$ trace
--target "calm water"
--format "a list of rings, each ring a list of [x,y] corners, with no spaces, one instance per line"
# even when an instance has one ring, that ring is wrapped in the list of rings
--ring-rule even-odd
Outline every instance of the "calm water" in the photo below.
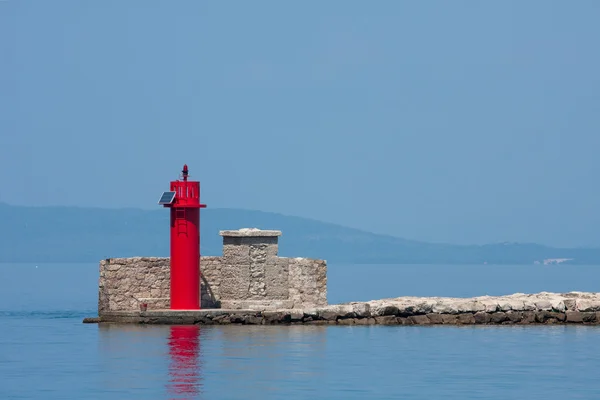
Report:
[[[157,399],[180,398],[227,399],[302,399],[307,398],[340,399],[390,398],[425,399],[445,398],[468,399],[600,399],[600,329],[593,327],[560,326],[554,327],[264,327],[111,326],[83,325],[81,319],[95,314],[97,287],[97,265],[0,265],[0,399]],[[410,295],[464,296],[545,291],[597,291],[600,286],[600,267],[521,266],[349,266],[329,265],[329,301],[338,302]]]

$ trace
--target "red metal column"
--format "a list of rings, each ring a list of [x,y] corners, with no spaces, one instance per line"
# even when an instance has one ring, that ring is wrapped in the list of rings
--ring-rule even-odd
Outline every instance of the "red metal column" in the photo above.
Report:
[[[199,209],[207,206],[200,204],[200,186],[198,181],[188,181],[188,168],[185,164],[182,173],[182,180],[172,181],[171,185],[172,202],[164,203],[165,207],[170,207],[170,308],[174,310],[195,310],[200,309],[200,226]]]
[[[175,207],[171,209],[171,282],[171,309],[200,309],[200,272],[199,259],[200,255],[199,246],[199,208],[183,208]]]

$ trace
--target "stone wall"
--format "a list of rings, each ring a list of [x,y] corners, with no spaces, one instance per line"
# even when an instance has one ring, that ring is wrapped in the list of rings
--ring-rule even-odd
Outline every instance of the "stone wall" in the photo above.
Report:
[[[327,305],[327,268],[326,261],[302,258],[288,258],[278,257],[278,238],[282,232],[251,229],[219,232],[223,238],[223,257],[200,257],[201,279],[201,308],[247,309],[258,310],[289,308],[321,307]],[[169,309],[170,282],[169,271],[169,258],[145,257],[107,259],[100,262],[99,297],[98,309],[99,315],[109,312],[138,310],[141,303],[148,303],[148,309]]]
[[[291,258],[284,261],[289,273],[289,298],[292,308],[314,307],[318,307],[327,305],[327,267],[325,261],[300,258]]]
[[[99,269],[99,287],[98,308],[99,316],[108,311],[139,310],[139,303],[148,303],[149,308],[158,309],[169,308],[169,294],[170,280],[168,259],[151,257],[136,257],[134,258],[114,258],[101,261]]]
[[[220,300],[222,308],[235,309],[285,309],[327,305],[327,288],[326,265],[325,261],[300,258],[286,258],[278,257],[278,237],[282,235],[280,231],[263,231],[248,229],[235,231],[223,231],[219,233],[223,236],[223,254],[221,268]]]

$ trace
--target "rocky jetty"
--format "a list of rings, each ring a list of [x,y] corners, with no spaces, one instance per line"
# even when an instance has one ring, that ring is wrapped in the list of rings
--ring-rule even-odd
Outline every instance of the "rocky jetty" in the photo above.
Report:
[[[600,324],[600,293],[571,292],[562,294],[544,292],[535,294],[517,294],[496,297],[488,296],[468,298],[420,297],[402,297],[325,306],[315,308],[268,310],[259,311],[249,310],[206,309],[197,311],[181,311],[161,310],[108,312],[89,322],[160,324],[310,324],[327,325],[417,325],[522,324],[558,324],[563,323],[586,324]]]

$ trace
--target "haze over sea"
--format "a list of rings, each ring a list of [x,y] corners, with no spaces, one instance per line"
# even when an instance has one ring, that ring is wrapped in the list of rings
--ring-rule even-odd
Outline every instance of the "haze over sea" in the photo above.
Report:
[[[466,327],[364,326],[345,327],[273,326],[258,327],[104,326],[82,324],[83,317],[96,315],[97,264],[0,264],[0,319],[4,326],[0,333],[0,399],[162,399],[166,398],[243,399],[301,399],[309,397],[323,399],[407,398],[412,399],[452,398],[463,399],[595,399],[600,398],[600,383],[597,378],[600,355],[600,328],[592,326],[470,326]],[[466,296],[508,294],[516,292],[595,290],[600,279],[600,268],[596,266],[493,266],[329,265],[329,302],[334,303],[406,295],[429,296]]]
[[[154,399],[177,398],[228,399],[600,399],[600,328],[593,326],[320,326],[255,327],[105,326],[81,323],[97,312],[98,259],[131,255],[168,255],[167,213],[159,214],[156,201],[186,162],[192,179],[201,181],[206,254],[221,251],[217,230],[262,227],[283,230],[282,255],[328,259],[329,303],[403,296],[466,296],[600,290],[600,264],[600,248],[600,156],[600,46],[600,1],[376,1],[330,0],[312,4],[266,0],[258,2],[0,0],[0,261],[93,261],[89,264],[0,264],[0,399]],[[536,261],[566,257],[581,265],[531,265]],[[376,262],[443,263],[456,265],[350,265]],[[304,218],[268,217],[241,208]]]

